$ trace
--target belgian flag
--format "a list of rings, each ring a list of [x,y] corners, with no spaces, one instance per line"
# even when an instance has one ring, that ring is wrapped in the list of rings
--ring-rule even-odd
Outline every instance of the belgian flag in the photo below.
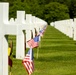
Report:
[[[12,59],[9,57],[12,55],[13,49],[13,42],[11,40],[8,48],[8,64],[11,68],[12,66]]]

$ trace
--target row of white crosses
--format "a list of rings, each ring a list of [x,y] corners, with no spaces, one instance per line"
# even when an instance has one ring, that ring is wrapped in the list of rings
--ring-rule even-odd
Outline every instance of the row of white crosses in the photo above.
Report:
[[[16,35],[16,58],[19,59],[23,59],[25,55],[25,50],[24,46],[25,48],[25,43],[27,41],[31,39],[31,30],[33,33],[33,37],[35,37],[35,27],[37,30],[39,34],[39,29],[41,29],[48,24],[46,23],[48,22],[46,22],[41,19],[31,15],[32,14],[26,14],[25,16],[25,11],[17,11],[17,18],[14,20],[12,17],[9,21],[9,3],[2,2],[4,3],[0,3],[0,75],[8,75],[8,35]],[[30,47],[27,45],[26,43],[26,47]],[[26,33],[26,37],[25,37],[25,33]],[[25,38],[26,38],[26,40],[25,42]]]
[[[51,21],[50,25],[55,27],[57,29],[71,38],[73,38],[73,40],[76,40],[76,19],[72,20],[74,19],[66,19],[68,20],[63,20],[52,22]]]

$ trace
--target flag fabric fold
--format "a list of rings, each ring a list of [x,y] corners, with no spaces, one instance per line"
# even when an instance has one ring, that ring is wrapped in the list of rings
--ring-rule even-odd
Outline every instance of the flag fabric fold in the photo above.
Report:
[[[39,34],[42,38],[44,31],[45,30],[40,30],[39,33]]]
[[[11,68],[13,63],[12,60],[12,59],[8,56],[8,64]]]
[[[27,40],[28,45],[32,48],[38,47],[39,43],[38,44],[39,40],[39,35],[34,38],[28,41]]]
[[[28,73],[28,75],[31,75],[32,74],[34,70],[34,66],[33,57],[33,52],[31,47],[30,49],[26,55],[22,62]]]

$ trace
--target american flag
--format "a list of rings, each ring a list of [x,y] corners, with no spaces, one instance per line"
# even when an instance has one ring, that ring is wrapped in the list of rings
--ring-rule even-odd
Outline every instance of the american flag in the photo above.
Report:
[[[28,41],[27,40],[28,45],[32,48],[38,47],[39,37],[39,35],[34,38]]]
[[[43,33],[44,30],[40,30],[39,33],[40,36],[43,36],[44,31]]]
[[[34,66],[33,57],[33,52],[31,47],[30,49],[26,55],[22,62],[28,73],[28,75],[31,75],[32,74],[34,70]]]

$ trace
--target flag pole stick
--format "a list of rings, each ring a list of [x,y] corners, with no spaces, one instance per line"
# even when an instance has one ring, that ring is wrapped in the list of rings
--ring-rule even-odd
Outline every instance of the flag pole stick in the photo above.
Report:
[[[41,37],[40,35],[39,47],[41,48]]]
[[[11,68],[10,66],[10,71],[9,75],[11,75]]]
[[[39,47],[37,47],[37,60],[38,58],[39,50],[40,44],[40,40],[39,42]]]
[[[37,59],[38,59],[39,47],[37,49]]]
[[[13,50],[13,41],[10,41],[10,45],[8,46],[12,49],[11,50],[9,57],[9,59],[12,54]],[[11,72],[11,65],[9,68],[9,75],[13,74]]]
[[[37,49],[37,60],[38,58],[39,48],[41,48],[41,35],[39,38],[39,47]]]

